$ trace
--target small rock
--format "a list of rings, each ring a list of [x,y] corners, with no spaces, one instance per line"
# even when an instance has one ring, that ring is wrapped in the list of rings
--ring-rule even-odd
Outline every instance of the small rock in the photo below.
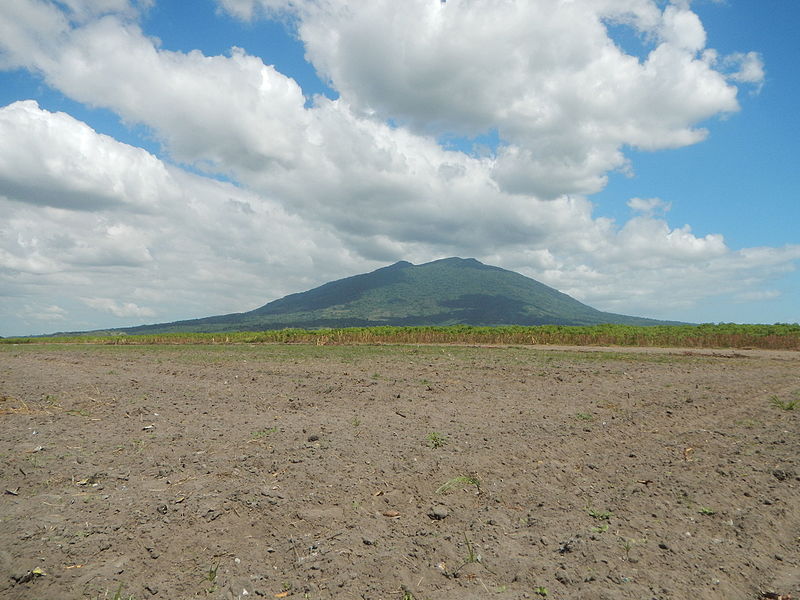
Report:
[[[780,469],[776,469],[772,471],[772,475],[779,481],[784,481],[793,477],[794,477],[794,473],[790,471]]]
[[[573,551],[575,542],[574,538],[562,543],[561,542],[558,552],[561,554],[569,553]]]
[[[429,517],[434,520],[442,520],[448,517],[450,513],[446,507],[442,506],[434,506],[428,513]]]
[[[363,536],[362,541],[364,545],[371,546],[375,544],[375,540],[373,538],[369,537],[364,537]]]
[[[564,585],[569,585],[573,583],[572,579],[569,576],[566,570],[562,569],[556,572],[555,579],[560,583]]]
[[[320,439],[319,435],[313,434],[307,437],[309,443],[310,442],[314,442],[319,440]]]
[[[157,595],[159,591],[157,587],[155,585],[149,584],[143,588],[147,591],[152,595]]]

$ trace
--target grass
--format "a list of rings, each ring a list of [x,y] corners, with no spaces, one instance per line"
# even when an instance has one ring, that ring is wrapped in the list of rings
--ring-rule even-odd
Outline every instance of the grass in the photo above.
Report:
[[[608,521],[613,515],[613,513],[608,511],[599,511],[591,508],[587,509],[587,514],[593,518],[597,520],[604,521]]]
[[[543,586],[538,587],[533,590],[535,594],[543,598],[546,598],[549,594],[549,592],[547,588]]]
[[[134,595],[123,595],[123,584],[120,584],[119,587],[112,598],[112,600],[134,600]]]
[[[800,324],[746,325],[720,323],[696,325],[631,326],[626,325],[564,326],[555,325],[478,327],[466,325],[402,327],[359,327],[315,330],[289,329],[258,331],[207,333],[173,333],[134,335],[102,333],[40,338],[0,338],[0,344],[80,344],[145,345],[162,344],[177,345],[209,344],[213,345],[275,343],[311,344],[324,353],[329,345],[386,343],[393,344],[486,344],[519,345],[595,345],[700,348],[751,348],[800,350]]]
[[[480,480],[475,476],[467,476],[463,475],[452,478],[448,480],[438,488],[436,490],[436,494],[441,494],[446,493],[459,486],[464,486],[473,485],[477,488],[477,493],[481,494]]]
[[[426,437],[427,442],[428,446],[434,449],[440,448],[447,444],[447,437],[437,432],[430,432]]]
[[[211,594],[215,592],[217,588],[216,582],[219,565],[215,566],[210,566],[208,572],[205,574],[205,578],[210,585],[206,590],[205,590],[207,594]]]
[[[800,392],[795,391],[794,394],[796,398],[792,400],[782,400],[776,395],[770,396],[770,403],[775,406],[785,411],[794,411],[800,403]]]
[[[279,428],[276,426],[272,427],[273,428],[259,430],[252,433],[251,436],[252,439],[258,439],[266,437],[279,431]]]
[[[466,545],[467,551],[467,555],[464,562],[457,568],[453,572],[453,576],[458,576],[459,571],[464,567],[470,564],[476,564],[474,563],[482,564],[482,556],[476,552],[474,547],[468,537],[466,533],[464,533],[464,540]]]
[[[701,514],[706,516],[710,516],[716,514],[716,511],[708,507],[699,507],[701,508],[697,511]]]

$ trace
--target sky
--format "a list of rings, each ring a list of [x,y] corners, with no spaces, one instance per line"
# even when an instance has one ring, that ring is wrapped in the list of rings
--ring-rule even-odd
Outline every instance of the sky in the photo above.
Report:
[[[792,29],[800,18],[797,0],[370,0],[17,0],[0,3],[0,336],[12,336],[130,326],[250,310],[287,294],[405,260],[418,264],[452,256],[470,257],[527,275],[604,311],[691,322],[800,323],[800,119],[798,115],[800,38]]]

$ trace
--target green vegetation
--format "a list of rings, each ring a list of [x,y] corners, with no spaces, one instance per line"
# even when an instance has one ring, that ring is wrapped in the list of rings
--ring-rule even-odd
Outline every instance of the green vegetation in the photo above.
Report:
[[[588,509],[587,512],[588,515],[597,520],[604,521],[608,521],[613,515],[613,513],[606,511],[598,511],[594,509]]]
[[[440,494],[445,493],[460,485],[473,485],[477,488],[477,493],[481,493],[480,482],[476,476],[457,476],[447,481],[438,488],[435,493]]]
[[[121,584],[117,590],[111,600],[134,600],[134,595],[123,595],[123,584]]]
[[[290,329],[225,333],[169,333],[145,335],[119,335],[101,334],[30,338],[0,338],[0,344],[24,344],[37,343],[138,345],[223,344],[311,344],[320,346],[354,344],[462,344],[606,346],[706,348],[750,348],[800,350],[800,325],[780,324],[768,325],[706,324],[696,325],[642,327],[625,325],[567,326],[556,325],[479,327],[471,325],[403,327],[358,327],[335,329]]]
[[[543,586],[538,586],[540,587],[535,588],[534,593],[539,596],[543,598],[546,598],[549,594],[549,592],[547,588]]]
[[[447,437],[437,432],[430,432],[426,437],[427,443],[431,448],[436,449],[442,447],[447,444]]]
[[[331,282],[305,292],[288,295],[251,311],[196,319],[112,330],[104,333],[153,334],[203,332],[216,333],[304,328],[308,329],[386,326],[444,326],[467,324],[480,326],[513,325],[533,326],[550,324],[583,326],[610,323],[633,325],[664,325],[677,323],[601,312],[539,282],[514,272],[483,264],[474,259],[449,258],[416,266],[404,261],[367,273]]]
[[[206,589],[206,593],[209,594],[214,593],[217,589],[217,575],[219,564],[218,565],[209,567],[209,571],[205,574],[205,578],[210,585],[210,587]]]
[[[251,436],[252,439],[259,439],[270,435],[279,431],[279,428],[276,426],[272,427],[273,428],[259,430],[252,433]]]
[[[457,571],[464,566],[468,564],[477,563],[481,563],[481,555],[476,553],[473,546],[465,532],[464,538],[467,549],[467,554],[466,559],[464,564],[455,571]]]
[[[795,410],[800,402],[800,392],[796,392],[793,394],[797,397],[792,400],[783,400],[775,395],[771,396],[770,403],[779,408],[786,411],[791,411]]]

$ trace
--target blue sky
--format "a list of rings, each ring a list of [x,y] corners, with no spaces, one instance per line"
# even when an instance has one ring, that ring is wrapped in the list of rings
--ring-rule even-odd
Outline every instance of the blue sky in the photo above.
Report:
[[[324,3],[275,0],[101,0],[24,0],[0,9],[0,215],[0,335],[20,335],[169,321],[251,309],[274,298],[403,259],[418,263],[452,255],[467,256],[524,273],[602,310],[697,322],[800,322],[799,170],[800,120],[794,107],[800,90],[800,43],[791,28],[800,15],[797,2],[672,2],[577,1],[567,6],[545,0],[512,2],[501,11],[491,3],[463,0],[356,3],[340,0]]]

